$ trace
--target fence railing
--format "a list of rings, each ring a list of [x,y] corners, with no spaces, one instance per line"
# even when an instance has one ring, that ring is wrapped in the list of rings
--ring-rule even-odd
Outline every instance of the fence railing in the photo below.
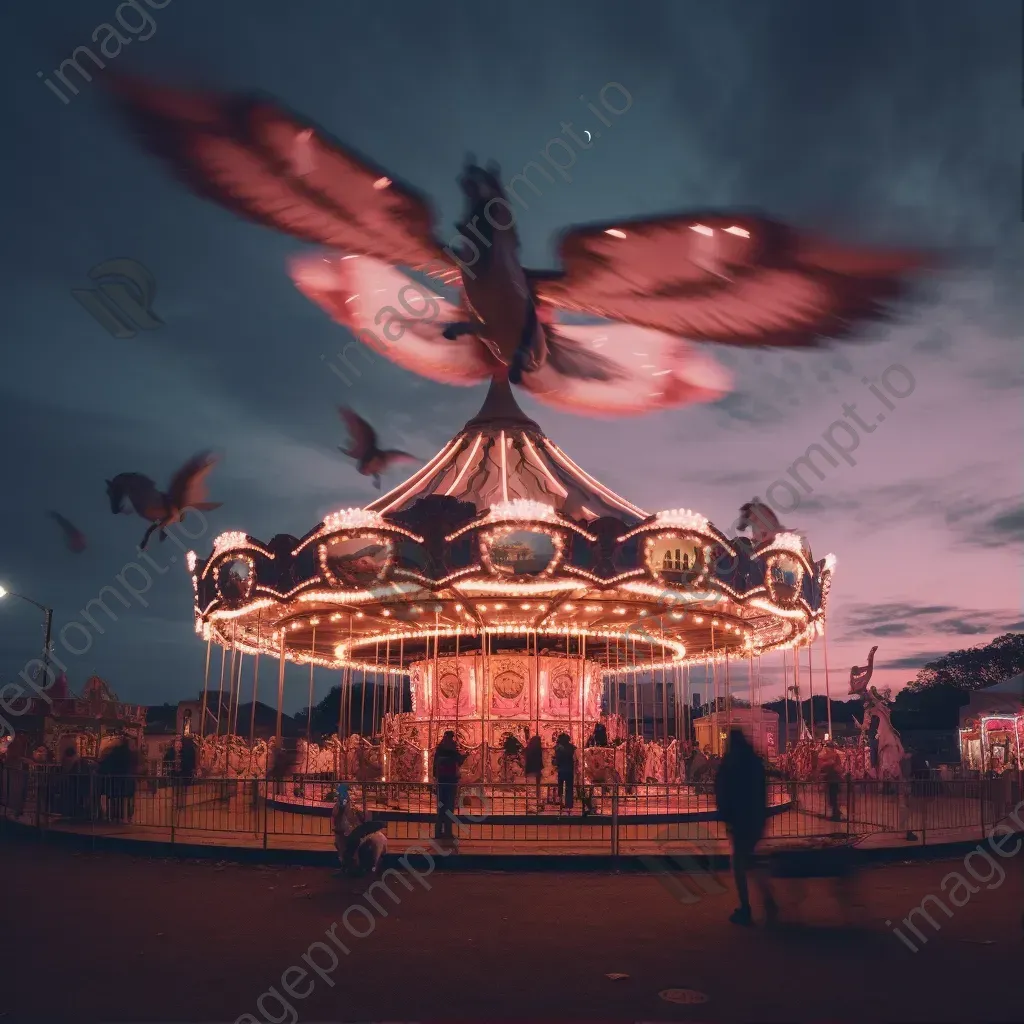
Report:
[[[330,813],[338,780],[226,778],[113,777],[96,773],[68,774],[52,766],[0,767],[0,818],[45,831],[73,831],[159,841],[257,847],[329,848],[333,842]],[[453,833],[470,849],[482,852],[639,853],[696,847],[728,838],[710,784],[574,785],[571,807],[560,805],[556,785],[530,783],[466,783],[456,789]],[[887,833],[926,842],[929,835],[975,829],[982,837],[1012,812],[1023,813],[1019,776],[1006,774],[998,779],[896,782],[768,782],[767,841],[825,839],[856,842],[871,834]],[[349,781],[351,799],[368,817],[386,822],[389,840],[400,844],[424,841],[440,833],[437,786],[427,783]]]

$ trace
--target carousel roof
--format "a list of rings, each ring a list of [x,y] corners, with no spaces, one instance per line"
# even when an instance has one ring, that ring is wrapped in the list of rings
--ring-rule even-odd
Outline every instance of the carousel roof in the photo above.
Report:
[[[530,501],[543,503],[575,521],[590,522],[606,516],[619,519],[631,526],[648,517],[646,512],[619,496],[581,469],[520,409],[506,380],[493,380],[480,412],[431,460],[415,475],[367,507],[371,511],[386,515],[405,510],[422,498],[441,496],[473,504],[479,512],[503,502]]]
[[[783,532],[756,546],[746,538],[727,538],[707,518],[686,508],[648,514],[581,469],[518,407],[507,383],[494,381],[478,414],[431,460],[400,485],[363,508],[345,508],[327,516],[302,538],[280,534],[264,544],[239,531],[221,534],[204,562],[192,551],[186,560],[195,592],[196,632],[217,643],[310,664],[401,671],[429,649],[509,649],[563,649],[600,659],[612,670],[752,655],[810,640],[820,631],[835,558],[814,562],[800,536]]]

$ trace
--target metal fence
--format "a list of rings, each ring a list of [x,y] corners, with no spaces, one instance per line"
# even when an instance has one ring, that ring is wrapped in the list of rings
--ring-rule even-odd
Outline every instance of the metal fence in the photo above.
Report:
[[[44,831],[66,831],[163,842],[261,848],[330,849],[334,840],[330,817],[337,780],[305,776],[282,780],[223,778],[186,780],[152,776],[118,777],[96,774],[67,774],[50,765],[0,768],[0,818]],[[654,852],[703,851],[728,837],[709,784],[576,785],[571,808],[560,806],[553,784],[465,784],[458,788],[453,832],[466,852],[644,854]],[[1006,774],[998,779],[902,782],[846,781],[830,787],[818,782],[769,782],[766,839],[771,843],[825,839],[859,843],[872,836],[922,841],[985,836],[1012,812],[1022,813],[1019,776]],[[349,782],[351,798],[367,817],[386,822],[389,841],[396,850],[434,837],[440,832],[436,786],[426,783]]]

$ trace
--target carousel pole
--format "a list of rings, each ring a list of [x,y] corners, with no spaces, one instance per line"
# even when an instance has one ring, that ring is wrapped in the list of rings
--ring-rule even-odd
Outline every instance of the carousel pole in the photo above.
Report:
[[[275,734],[279,745],[282,738],[282,726],[286,649],[286,630],[282,624],[281,633],[278,678],[277,709]]]
[[[228,680],[228,685],[227,712],[225,726],[225,737],[231,736],[233,704],[235,684],[237,656],[236,633],[236,623],[232,622],[232,627],[231,650],[231,657]]]
[[[691,699],[690,668],[689,664],[681,666],[680,670],[683,674],[683,726],[685,734],[686,742],[690,742],[692,715]]]
[[[658,697],[656,663],[656,655],[653,639],[649,639],[649,644],[650,660],[651,664],[650,671],[650,676],[652,700],[652,742],[657,744],[658,740],[657,715],[658,713]]]
[[[679,691],[680,667],[677,663],[673,662],[671,670],[672,690],[672,711],[673,733],[677,743],[677,746],[680,750],[682,741],[679,726],[680,718]]]
[[[725,668],[725,692],[727,732],[731,730],[732,724],[732,703],[731,684],[730,661],[730,653],[728,647],[724,650]]]
[[[433,685],[434,681],[429,670],[430,650],[431,652],[430,636],[425,637],[424,670],[423,674],[425,694],[427,699],[428,721],[428,731],[426,741],[426,747],[429,752],[437,745],[433,742],[434,726],[434,700]],[[436,665],[436,647],[437,637],[434,633],[435,661]]]
[[[236,678],[234,702],[234,708],[232,718],[232,735],[237,735],[238,715],[241,702],[242,691],[241,687],[242,677],[242,671],[244,663],[244,651],[239,651]]]
[[[533,634],[534,644],[535,678],[534,682],[535,694],[535,700],[533,705],[534,717],[534,723],[536,734],[540,736],[540,674],[539,633],[536,628]]]
[[[309,677],[306,736],[307,751],[306,755],[307,769],[309,757],[308,750],[311,739],[311,727],[313,711],[314,683],[314,664],[316,632],[315,624],[312,628],[311,647],[309,665]]]
[[[344,718],[346,683],[346,679],[351,670],[346,667],[341,670],[341,677],[339,685],[339,707],[337,733],[339,741],[342,741],[344,737]]]
[[[491,737],[494,673],[493,675],[494,641],[494,634],[486,633],[486,650],[485,669],[483,677],[485,686],[485,700],[484,707],[485,713],[483,743],[483,752],[486,756],[482,758],[485,769],[484,777],[486,781],[493,781],[490,777],[491,768],[490,761],[490,743]]]
[[[785,733],[785,752],[789,753],[789,734],[790,730],[789,723],[789,694],[788,671],[785,649],[782,653],[783,661],[784,695]]]
[[[567,704],[567,724],[568,732],[571,742],[572,732],[572,690],[570,687]],[[569,630],[567,626],[566,633],[566,650],[567,666],[571,668],[571,640]],[[570,672],[570,678],[575,674]]]
[[[664,765],[665,781],[667,785],[669,780],[668,761],[668,746],[669,742],[668,733],[668,682],[664,665],[661,670],[662,684],[662,724],[664,755]],[[664,626],[663,619],[659,619],[659,623],[663,637],[664,635]]]
[[[435,611],[434,648],[434,660],[431,684],[431,700],[435,718],[440,719],[439,694],[439,676],[440,672],[439,659],[439,642],[440,638],[439,619],[439,613]],[[438,742],[435,737],[434,745]]]
[[[811,724],[811,738],[813,743],[815,735],[815,720],[813,700],[813,673],[812,650],[809,641],[807,647],[807,659],[809,695],[809,704]]]
[[[257,652],[254,659],[254,673],[253,680],[252,701],[250,719],[250,748],[254,745],[255,737],[255,728],[256,710],[258,687],[259,666],[261,647],[261,625],[262,611],[259,612],[257,626]]]
[[[590,693],[590,688],[587,684],[587,637],[585,633],[580,638],[580,656],[582,664],[583,682],[582,696],[580,702],[580,729],[581,741],[586,749],[587,737],[587,698]],[[586,764],[581,759],[580,765],[586,769]]]
[[[632,675],[633,705],[634,732],[638,737],[642,739],[640,732],[640,721],[639,717],[640,705],[637,680],[636,659],[636,643],[635,638],[632,638],[632,655],[629,662],[629,667]]]
[[[362,736],[364,732],[365,714],[367,677],[367,672],[364,664],[361,670],[361,691],[360,714],[360,718],[358,730],[358,734]]]
[[[830,739],[834,742],[835,738],[833,733],[831,709],[830,684],[827,649],[827,634],[826,630],[827,622],[823,622],[822,635],[824,660],[825,682],[827,706],[827,714],[828,728]]]
[[[721,755],[720,723],[719,712],[719,676],[716,659],[715,636],[715,628],[713,623],[710,628],[711,642],[711,659],[710,663],[712,678],[712,684],[714,697],[713,701],[712,738],[712,753]]]
[[[205,663],[203,691],[201,703],[200,716],[200,741],[205,737],[206,714],[208,703],[208,688],[211,663],[212,649],[212,631],[210,631],[207,640],[207,649]]]
[[[347,699],[344,703],[345,737],[349,737],[352,732],[352,705],[354,701],[354,671],[348,653],[351,649],[353,630],[353,616],[350,611],[349,622],[349,646],[347,650],[347,657],[349,661],[347,668]]]
[[[374,664],[375,668],[372,698],[371,725],[370,736],[375,738],[378,734],[378,715],[379,695],[381,688],[379,682],[380,670],[379,653],[379,641],[375,643],[374,658]]]
[[[399,673],[396,677],[396,695],[394,703],[397,705],[396,710],[398,714],[404,713],[404,638],[399,640],[399,650],[398,663]]]
[[[387,671],[385,677],[385,688],[384,693],[386,714],[390,716],[394,716],[394,678],[390,664],[390,637],[386,642],[386,651],[385,658]]]
[[[223,716],[223,695],[224,679],[227,663],[227,650],[226,646],[222,646],[222,651],[218,691],[217,712],[215,719],[215,730],[214,739],[219,738],[221,720]]]
[[[797,697],[797,708],[801,732],[804,726],[800,679],[799,654],[799,646],[793,646],[793,661],[794,681]]]
[[[455,674],[457,683],[455,717],[456,735],[458,737],[460,712],[462,679],[461,678],[460,655],[460,644],[461,624],[456,628],[455,643]]]
[[[612,711],[611,689],[608,690],[608,700],[605,704],[605,687],[614,685],[614,682],[608,682],[613,679],[610,674],[610,649],[606,640],[605,647],[605,669],[602,674],[601,693],[601,706],[606,706],[610,715]]]
[[[622,691],[621,687],[624,644],[620,644],[615,636],[615,715],[622,716]],[[626,732],[629,733],[630,729],[630,721],[628,715],[626,718]],[[629,682],[624,684],[627,688],[628,693]]]

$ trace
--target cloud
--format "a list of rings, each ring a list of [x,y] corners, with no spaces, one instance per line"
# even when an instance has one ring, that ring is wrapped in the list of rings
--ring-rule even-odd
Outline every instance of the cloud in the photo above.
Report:
[[[892,670],[921,670],[927,665],[943,657],[948,651],[940,651],[914,655],[910,655],[884,661],[877,667]]]
[[[973,611],[946,605],[920,605],[893,602],[881,604],[856,604],[846,610],[843,619],[846,630],[854,636],[887,638],[926,635],[980,636],[993,635],[1012,630],[1017,623],[1017,617],[1011,614],[988,611]]]
[[[1024,544],[1024,504],[1019,504],[1003,511],[984,522],[979,529],[971,532],[970,537],[975,543],[987,547],[996,547],[1008,544]]]
[[[763,425],[784,423],[788,417],[787,413],[755,393],[747,391],[734,391],[717,402],[711,408],[717,413],[720,425],[728,425],[738,423],[748,425]]]

